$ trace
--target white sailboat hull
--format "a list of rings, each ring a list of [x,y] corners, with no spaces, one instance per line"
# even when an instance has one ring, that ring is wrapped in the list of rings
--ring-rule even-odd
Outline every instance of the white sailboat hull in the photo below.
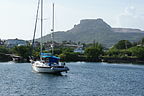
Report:
[[[36,72],[45,73],[54,73],[67,72],[69,69],[67,67],[61,68],[55,68],[51,67],[47,68],[49,67],[45,68],[47,67],[42,67],[32,66],[34,71]]]
[[[38,63],[41,65],[37,65],[36,66],[36,61],[32,66],[32,67],[35,72],[46,73],[56,73],[65,72],[69,71],[69,68],[65,66],[43,66],[43,64],[39,62],[37,62]]]

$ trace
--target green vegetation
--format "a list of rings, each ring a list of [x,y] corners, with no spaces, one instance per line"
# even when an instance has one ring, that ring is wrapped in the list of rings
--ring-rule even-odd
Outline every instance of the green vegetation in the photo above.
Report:
[[[115,62],[119,63],[123,62],[130,63],[144,63],[144,47],[143,42],[136,42],[132,43],[127,40],[122,40],[120,41],[111,48],[104,53],[106,54],[102,56],[104,61],[109,62]]]
[[[79,59],[79,53],[70,52],[66,52],[59,55],[59,57],[64,61],[78,61]]]
[[[135,56],[139,58],[144,58],[144,47],[142,46],[136,46],[129,49],[131,51],[133,56]]]
[[[13,52],[17,55],[20,56],[25,59],[28,59],[31,54],[31,46],[17,46],[13,48]]]
[[[0,61],[3,62],[12,60],[12,58],[8,55],[5,54],[11,54],[11,49],[9,49],[4,46],[0,46]]]
[[[75,49],[71,48],[62,48],[60,49],[55,49],[54,51],[54,55],[59,56],[60,57],[62,61],[69,61],[67,62],[72,61],[78,61],[79,57],[80,59],[80,54],[78,53],[74,53],[73,50]]]
[[[83,48],[85,52],[83,53],[76,53],[72,50],[76,49],[72,46],[66,46],[63,44],[60,45],[60,47],[58,46],[55,47],[54,51],[54,55],[60,57],[62,61],[68,61],[66,62],[75,61],[82,61],[97,62],[101,61],[101,60],[113,62],[121,62],[125,61],[130,62],[139,61],[144,62],[144,43],[144,39],[141,40],[137,42],[133,42],[133,43],[127,40],[121,40],[117,43],[111,48],[107,49],[109,50],[104,50],[105,48],[99,43],[88,44],[84,44],[84,46]],[[31,47],[30,45],[28,46],[17,46],[13,48],[9,49],[3,46],[0,46],[0,60],[2,60],[6,61],[5,58],[10,58],[5,55],[8,54],[14,54],[21,57],[23,59],[27,60],[31,54]],[[39,58],[40,54],[40,49],[38,45],[32,52],[32,56],[38,58]],[[51,53],[51,50],[49,48],[49,50],[42,51],[45,52]],[[47,49],[45,46],[43,49]],[[70,43],[68,42],[63,42],[66,43]],[[74,45],[74,42],[73,43]]]
[[[84,54],[86,57],[88,61],[99,61],[100,58],[99,58],[103,53],[103,48],[101,44],[97,43],[92,46],[85,49],[85,53]]]
[[[0,46],[0,53],[3,54],[10,54],[12,52],[11,49],[9,49],[4,46]]]
[[[115,43],[114,48],[119,49],[126,49],[132,47],[132,43],[130,41],[126,40],[121,40],[116,44]]]

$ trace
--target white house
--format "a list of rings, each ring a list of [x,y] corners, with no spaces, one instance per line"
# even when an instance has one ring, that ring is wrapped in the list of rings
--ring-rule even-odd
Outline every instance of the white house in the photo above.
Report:
[[[22,40],[15,38],[17,39],[10,39],[6,40],[4,44],[7,46],[5,47],[11,48],[17,46],[26,46],[27,44],[28,43],[24,40]]]
[[[83,46],[84,45],[78,45],[76,49],[74,49],[74,52],[79,53],[84,53]]]

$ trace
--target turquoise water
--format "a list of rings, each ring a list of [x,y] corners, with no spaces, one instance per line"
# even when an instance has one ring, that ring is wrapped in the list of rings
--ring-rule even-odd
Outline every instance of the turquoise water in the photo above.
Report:
[[[5,63],[0,63],[0,96],[144,96],[144,66],[125,64],[118,64],[96,63],[87,63],[83,62],[71,63],[67,63],[67,65],[70,69],[71,70],[67,73],[62,73],[62,75],[42,74],[33,72],[30,63],[16,63],[9,62]]]

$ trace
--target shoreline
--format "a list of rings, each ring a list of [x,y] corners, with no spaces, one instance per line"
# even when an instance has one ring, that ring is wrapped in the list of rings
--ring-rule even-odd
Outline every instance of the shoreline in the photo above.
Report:
[[[79,58],[71,60],[67,60],[63,59],[59,60],[62,62],[100,62],[115,63],[124,63],[139,64],[144,65],[144,58],[129,57],[124,57],[120,58],[116,57],[107,57],[93,58],[87,59],[89,58],[83,57],[79,57]],[[7,62],[11,61],[21,63],[29,62],[30,61],[22,58],[16,59],[16,61],[13,61],[12,57],[11,59],[10,56],[1,56],[0,61],[1,62]]]
[[[104,57],[101,59],[103,62],[114,63],[125,63],[138,64],[144,65],[144,59],[142,58],[126,58],[128,57],[120,58],[108,57]]]

